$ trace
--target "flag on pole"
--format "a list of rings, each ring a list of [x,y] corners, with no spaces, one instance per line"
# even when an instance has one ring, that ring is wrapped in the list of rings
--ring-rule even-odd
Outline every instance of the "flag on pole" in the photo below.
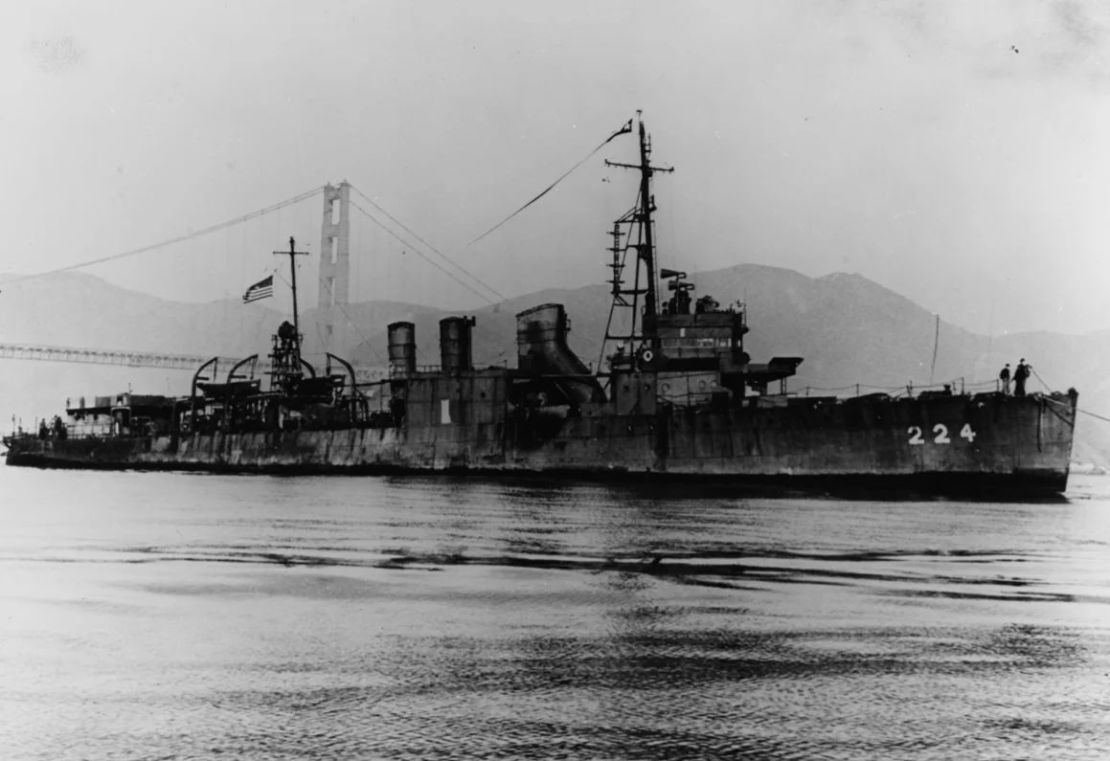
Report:
[[[248,303],[273,296],[273,274],[253,284],[245,292],[243,296],[243,303]]]

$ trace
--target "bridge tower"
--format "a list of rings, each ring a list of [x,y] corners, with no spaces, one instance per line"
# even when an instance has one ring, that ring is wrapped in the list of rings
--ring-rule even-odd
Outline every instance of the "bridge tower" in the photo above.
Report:
[[[350,184],[343,180],[337,187],[329,184],[324,187],[323,196],[324,204],[320,253],[318,305],[322,322],[325,351],[341,353],[347,349],[344,342],[346,321],[342,311],[349,302],[350,268]]]

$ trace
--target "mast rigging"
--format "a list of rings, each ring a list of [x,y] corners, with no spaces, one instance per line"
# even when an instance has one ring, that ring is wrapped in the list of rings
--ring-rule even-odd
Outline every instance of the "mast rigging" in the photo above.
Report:
[[[647,351],[657,351],[656,320],[658,313],[658,299],[655,248],[652,213],[655,209],[651,180],[655,172],[672,173],[675,168],[652,166],[650,161],[651,147],[641,111],[637,111],[639,143],[639,164],[631,164],[605,160],[606,166],[636,170],[640,175],[637,205],[614,222],[612,233],[613,244],[609,249],[612,253],[612,288],[613,300],[606,329],[605,344],[618,342],[618,352],[610,359],[618,364],[632,362],[632,356]],[[632,315],[628,334],[613,333],[613,314],[617,307],[631,309]],[[622,276],[629,250],[635,253],[636,263],[632,287],[625,290]],[[626,355],[623,351],[624,344],[630,344],[631,354]],[[639,297],[644,296],[643,314],[639,309]],[[631,304],[624,296],[632,296]],[[644,284],[639,281],[642,273]],[[621,243],[622,233],[625,243]]]

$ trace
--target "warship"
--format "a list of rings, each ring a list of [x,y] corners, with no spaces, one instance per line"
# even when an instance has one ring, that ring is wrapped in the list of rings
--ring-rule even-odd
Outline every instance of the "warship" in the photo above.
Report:
[[[350,363],[331,352],[319,370],[304,358],[296,298],[295,241],[289,240],[294,314],[273,334],[267,369],[256,378],[257,354],[234,363],[224,375],[216,357],[197,368],[188,396],[124,394],[68,400],[65,413],[37,430],[5,436],[8,465],[67,468],[200,470],[245,472],[369,474],[435,472],[711,481],[737,487],[909,489],[916,493],[1008,492],[1028,496],[1057,494],[1066,488],[1077,406],[1077,391],[1044,393],[966,392],[951,387],[898,394],[872,393],[847,398],[791,394],[787,385],[803,358],[788,356],[755,363],[743,348],[749,327],[744,303],[723,305],[709,295],[697,295],[685,272],[658,267],[654,233],[653,176],[674,170],[651,165],[651,142],[641,118],[638,124],[638,162],[605,164],[638,172],[638,193],[632,208],[614,222],[611,232],[611,306],[604,340],[607,362],[594,372],[569,348],[569,318],[562,304],[541,304],[516,315],[517,365],[476,367],[472,355],[473,316],[452,316],[440,321],[439,367],[418,366],[413,322],[388,324],[388,373],[370,383],[361,381]]]

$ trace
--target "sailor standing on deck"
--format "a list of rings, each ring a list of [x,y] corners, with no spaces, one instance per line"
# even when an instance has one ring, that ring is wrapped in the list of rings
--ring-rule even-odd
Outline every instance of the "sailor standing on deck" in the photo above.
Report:
[[[1011,377],[1010,366],[1007,362],[999,374],[999,378],[1001,382],[1001,387],[1003,395],[1009,395],[1010,391],[1010,381]]]
[[[1015,396],[1025,396],[1025,383],[1030,374],[1031,367],[1025,364],[1025,359],[1021,358],[1014,372]]]

